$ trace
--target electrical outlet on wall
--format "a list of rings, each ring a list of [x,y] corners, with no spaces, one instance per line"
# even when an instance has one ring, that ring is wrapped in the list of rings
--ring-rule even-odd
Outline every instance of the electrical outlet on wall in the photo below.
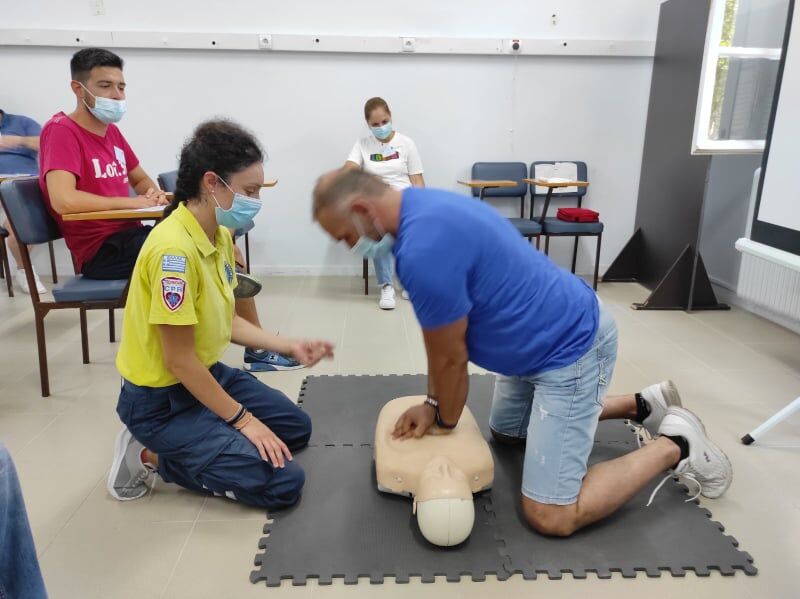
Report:
[[[271,50],[273,46],[272,45],[272,36],[269,34],[260,34],[258,40],[259,48],[266,50]]]
[[[90,4],[92,11],[93,16],[102,16],[106,14],[104,0],[90,0]]]
[[[520,53],[522,48],[521,43],[519,39],[512,39],[508,41],[508,51],[513,54]]]
[[[403,52],[415,52],[415,41],[416,41],[414,37],[401,37],[401,47]]]

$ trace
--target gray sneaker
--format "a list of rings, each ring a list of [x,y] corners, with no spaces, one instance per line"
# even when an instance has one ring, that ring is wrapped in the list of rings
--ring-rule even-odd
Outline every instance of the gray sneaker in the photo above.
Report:
[[[240,299],[254,297],[262,290],[262,283],[254,277],[245,273],[237,271],[237,286],[234,290],[234,296]]]
[[[114,457],[107,481],[107,490],[116,500],[125,501],[137,499],[145,495],[149,491],[148,481],[155,473],[141,461],[141,453],[144,448],[142,444],[135,440],[129,430],[125,426],[116,437]]]

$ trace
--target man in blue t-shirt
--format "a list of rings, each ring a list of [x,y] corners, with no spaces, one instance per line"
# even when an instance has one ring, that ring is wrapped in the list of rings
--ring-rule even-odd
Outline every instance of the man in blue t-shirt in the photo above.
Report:
[[[456,427],[468,394],[468,361],[497,373],[489,426],[498,442],[526,444],[521,491],[525,518],[541,534],[564,536],[611,514],[665,469],[693,481],[705,497],[719,497],[731,483],[732,471],[727,457],[711,442],[697,416],[681,407],[677,389],[668,381],[651,386],[637,394],[604,398],[616,361],[617,329],[611,314],[600,305],[592,289],[579,278],[553,264],[526,241],[492,207],[451,192],[418,188],[396,191],[369,174],[349,169],[322,176],[314,191],[313,216],[334,240],[343,241],[366,259],[394,252],[399,280],[407,290],[423,332],[428,361],[428,395],[425,402],[408,410],[396,423],[394,438],[418,438],[436,426],[441,433]],[[626,418],[636,421],[656,439],[651,444],[620,458],[587,468],[598,419]]]
[[[0,175],[35,175],[39,174],[38,156],[41,127],[38,123],[29,117],[7,113],[0,108]],[[28,284],[25,274],[17,241],[5,218],[1,226],[8,232],[7,244],[16,262],[17,270],[14,278],[18,286],[24,293],[29,293]],[[40,294],[47,291],[34,271],[34,277]]]

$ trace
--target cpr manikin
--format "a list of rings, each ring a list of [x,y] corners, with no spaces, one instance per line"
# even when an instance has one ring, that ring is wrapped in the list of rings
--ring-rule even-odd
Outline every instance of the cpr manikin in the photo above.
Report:
[[[468,537],[474,524],[474,511],[473,494],[492,487],[494,467],[490,449],[469,409],[465,407],[458,424],[449,434],[443,434],[435,427],[421,438],[402,440],[392,438],[392,432],[399,417],[409,408],[424,402],[425,396],[400,397],[387,403],[381,411],[377,421],[375,437],[375,462],[378,490],[411,497],[421,534],[431,543],[442,546],[458,545]]]

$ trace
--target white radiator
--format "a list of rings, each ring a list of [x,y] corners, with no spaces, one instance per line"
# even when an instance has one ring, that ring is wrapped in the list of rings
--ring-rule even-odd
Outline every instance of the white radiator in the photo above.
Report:
[[[753,306],[762,315],[795,330],[800,329],[800,257],[747,239],[740,239],[735,246],[742,252],[737,292],[738,296]]]

